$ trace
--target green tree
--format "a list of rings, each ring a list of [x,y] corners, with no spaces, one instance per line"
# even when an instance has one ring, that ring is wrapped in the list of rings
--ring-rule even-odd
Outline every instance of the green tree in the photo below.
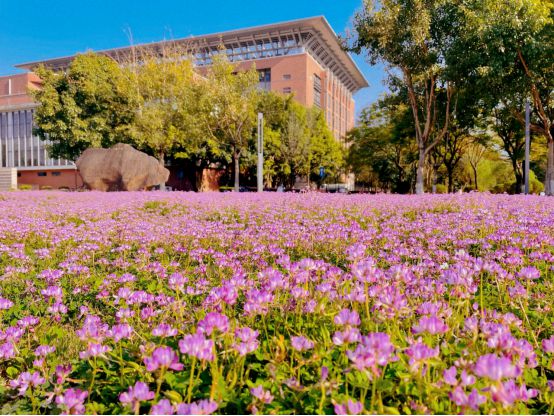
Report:
[[[377,189],[403,193],[409,192],[412,187],[418,148],[413,133],[413,121],[409,106],[403,102],[398,96],[388,96],[362,111],[357,127],[350,131],[346,137],[350,145],[347,160],[350,167],[359,179],[365,180],[368,186]]]
[[[134,121],[131,130],[134,144],[139,148],[153,155],[164,165],[167,156],[173,156],[180,150],[194,148],[198,140],[201,127],[196,116],[196,110],[197,96],[194,90],[195,74],[191,60],[180,51],[168,47],[162,50],[157,50],[155,54],[146,49],[138,49],[134,55],[134,61],[127,62],[123,69],[125,76],[122,81],[123,88],[133,95],[136,104]]]
[[[260,97],[257,111],[264,113],[264,135],[265,139],[264,150],[264,172],[268,186],[282,184],[292,188],[298,177],[304,177],[321,185],[321,179],[319,175],[320,166],[324,168],[327,175],[332,177],[337,175],[344,164],[344,151],[341,145],[334,137],[328,127],[321,110],[317,108],[306,108],[295,100],[293,94],[283,95],[272,92],[263,92]]]
[[[51,156],[74,160],[88,147],[108,147],[118,142],[130,142],[130,127],[134,121],[136,104],[127,89],[123,88],[123,76],[121,68],[114,60],[106,56],[90,53],[75,56],[66,72],[55,72],[44,67],[39,67],[36,72],[43,82],[41,89],[29,91],[39,105],[35,111],[35,132],[41,139],[50,143],[49,150]]]
[[[475,39],[476,47],[470,52],[480,64],[475,69],[480,73],[482,86],[487,89],[487,94],[494,99],[491,105],[496,106],[501,99],[523,100],[527,97],[531,98],[533,105],[532,130],[546,138],[547,146],[547,165],[545,175],[545,192],[550,195],[554,194],[554,60],[554,2],[550,0],[474,0],[466,3],[464,10],[466,17],[466,33]],[[524,106],[512,106],[513,115],[522,123],[524,122]]]
[[[451,117],[451,104],[455,89],[454,67],[461,56],[451,57],[450,52],[458,38],[459,26],[457,9],[452,3],[439,0],[366,0],[362,9],[354,18],[355,35],[350,50],[359,53],[365,50],[371,64],[382,62],[389,66],[393,86],[397,84],[406,91],[414,122],[415,137],[418,148],[418,156],[416,186],[416,193],[420,194],[424,192],[425,163],[428,154],[443,138],[448,130]],[[439,102],[439,94],[444,96],[444,105]]]
[[[207,73],[203,80],[206,85],[207,97],[206,103],[211,107],[209,112],[205,112],[206,126],[212,137],[219,141],[221,146],[228,146],[231,151],[234,169],[234,190],[239,192],[240,172],[240,160],[242,153],[246,150],[256,124],[256,112],[258,97],[258,88],[259,76],[254,67],[247,71],[237,71],[235,65],[230,62],[223,52],[212,57],[212,65],[208,68]]]

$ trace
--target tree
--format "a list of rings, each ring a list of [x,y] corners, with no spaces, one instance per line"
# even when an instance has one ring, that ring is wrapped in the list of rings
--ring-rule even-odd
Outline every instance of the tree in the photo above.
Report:
[[[443,141],[435,148],[435,152],[440,163],[445,167],[447,174],[447,188],[448,192],[454,192],[454,173],[463,157],[468,144],[471,140],[471,137],[465,129],[452,127],[446,134]]]
[[[523,129],[521,124],[514,115],[514,111],[505,106],[499,107],[493,110],[493,129],[502,143],[502,148],[506,154],[511,165],[515,179],[515,193],[521,193],[524,179],[523,165],[522,167],[525,152],[525,138]]]
[[[554,53],[554,2],[549,0],[473,0],[463,9],[467,16],[467,32],[477,39],[478,47],[471,52],[477,56],[480,63],[478,69],[482,77],[482,85],[486,86],[490,95],[497,98],[516,97],[523,101],[526,97],[530,97],[533,104],[532,131],[545,136],[547,144],[547,166],[545,176],[545,192],[549,195],[554,194],[554,67],[552,57]],[[524,121],[524,106],[512,107],[513,114],[522,124]]]
[[[129,93],[134,95],[135,109],[135,115],[131,130],[134,144],[139,148],[154,155],[163,166],[167,156],[173,156],[176,151],[180,149],[193,147],[199,135],[200,127],[196,117],[196,97],[193,90],[195,75],[192,62],[180,50],[174,50],[168,46],[154,53],[146,49],[139,49],[133,56],[135,61],[127,62],[123,69],[126,76],[122,83]]]
[[[35,132],[41,139],[50,143],[50,156],[74,160],[88,147],[108,147],[118,142],[131,142],[130,129],[135,117],[135,102],[123,85],[123,75],[119,64],[109,57],[92,53],[87,53],[75,56],[66,72],[54,72],[44,67],[40,67],[35,71],[42,81],[42,88],[30,91],[35,101],[39,104],[35,111]]]
[[[251,139],[256,122],[256,111],[258,96],[258,88],[259,76],[255,68],[245,71],[236,71],[235,65],[230,62],[223,52],[212,57],[212,64],[203,80],[207,84],[208,100],[211,110],[206,117],[206,126],[211,135],[223,145],[230,147],[234,166],[234,190],[238,193],[240,178],[240,157],[247,147],[249,139]]]
[[[414,122],[415,135],[418,151],[416,193],[420,194],[424,192],[425,163],[427,155],[445,136],[449,128],[452,98],[455,92],[455,84],[449,66],[455,64],[461,56],[453,57],[448,56],[449,50],[456,41],[459,28],[456,9],[451,3],[438,0],[385,0],[379,1],[370,0],[365,2],[362,10],[355,15],[354,21],[355,37],[349,50],[359,53],[366,50],[371,65],[381,61],[388,65],[392,72],[391,79],[397,79],[406,91]],[[444,106],[438,103],[439,93],[444,95]],[[437,125],[439,112],[441,123]],[[375,4],[380,4],[379,9],[375,8]]]
[[[387,96],[362,111],[358,125],[348,133],[347,139],[350,144],[347,161],[349,165],[358,178],[362,176],[371,187],[396,192],[407,193],[411,188],[411,184],[413,180],[414,164],[417,160],[417,147],[413,133],[413,120],[410,113],[410,108],[397,96]]]
[[[257,110],[263,113],[265,122],[264,135],[265,139],[264,150],[264,171],[268,185],[272,186],[274,181],[292,188],[298,177],[305,177],[321,184],[319,173],[320,166],[324,168],[327,175],[336,176],[343,165],[343,149],[328,128],[321,110],[317,108],[306,108],[293,99],[293,95],[282,95],[271,92],[263,92],[260,97]]]
[[[474,189],[479,191],[478,180],[478,168],[481,162],[483,161],[487,151],[487,147],[481,143],[479,139],[473,139],[468,146],[464,155],[465,159],[471,168],[473,173]]]

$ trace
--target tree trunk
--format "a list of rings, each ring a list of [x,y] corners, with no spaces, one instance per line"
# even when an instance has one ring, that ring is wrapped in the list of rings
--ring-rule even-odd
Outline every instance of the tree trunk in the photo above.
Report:
[[[425,154],[424,150],[420,148],[419,151],[419,155],[417,167],[415,193],[418,195],[424,194],[424,177]]]
[[[515,194],[524,193],[523,182],[523,175],[520,170],[518,166],[517,161],[515,158],[511,157],[511,159],[513,171],[515,178]]]
[[[448,170],[447,168],[448,184],[448,193],[452,193],[454,192],[453,181],[453,169],[449,168]]]
[[[472,166],[474,177],[475,190],[479,191],[478,184],[477,172],[477,168],[476,166]]]
[[[545,194],[550,196],[554,195],[554,140],[548,141],[547,158],[547,165],[545,177]]]
[[[239,184],[240,178],[240,163],[239,165],[240,151],[236,148],[233,153],[234,165],[234,191],[239,193],[240,189],[240,182]]]
[[[158,160],[161,166],[164,167],[165,167],[165,160],[164,153],[160,153],[158,156]],[[163,182],[159,184],[160,191],[164,191],[166,190],[165,186],[165,182]]]

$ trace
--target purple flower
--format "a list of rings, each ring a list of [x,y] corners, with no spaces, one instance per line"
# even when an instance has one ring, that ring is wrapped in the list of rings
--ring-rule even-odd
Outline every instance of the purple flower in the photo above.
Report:
[[[258,348],[259,344],[257,339],[259,332],[248,327],[243,327],[235,330],[235,337],[242,342],[237,342],[233,344],[233,348],[242,356],[243,356],[254,351]]]
[[[263,386],[259,386],[250,389],[251,394],[255,397],[261,402],[265,404],[269,404],[273,401],[274,397],[269,391],[264,390]]]
[[[444,382],[450,385],[454,386],[458,384],[458,382],[456,378],[457,374],[457,367],[453,366],[443,372],[443,378]]]
[[[60,302],[63,297],[63,292],[61,287],[57,286],[49,286],[45,289],[41,290],[41,293],[47,300],[51,298],[55,299]]]
[[[540,277],[540,271],[534,267],[530,266],[522,268],[518,274],[518,277],[522,279],[528,280],[532,280],[539,279]]]
[[[412,344],[405,352],[408,357],[410,357],[409,362],[410,368],[413,372],[419,369],[421,364],[426,361],[439,355],[439,347],[432,348],[423,343],[421,338],[419,338],[416,343]]]
[[[363,413],[363,404],[357,401],[349,399],[346,403],[342,404],[335,404],[334,407],[335,414],[340,415],[357,415]]]
[[[338,325],[345,325],[356,326],[360,325],[361,321],[358,312],[354,311],[350,311],[349,309],[342,309],[339,313],[334,319],[334,323]]]
[[[412,326],[412,332],[418,334],[424,332],[434,335],[435,334],[440,334],[444,333],[448,331],[448,327],[442,319],[435,316],[422,316],[417,325]]]
[[[515,384],[514,380],[509,380],[499,384],[494,384],[489,388],[491,393],[492,401],[500,403],[505,406],[511,406],[518,400],[526,402],[530,399],[536,397],[538,393],[537,390],[531,389],[527,389],[525,384],[519,385],[519,386]]]
[[[181,353],[201,359],[199,360],[213,361],[214,357],[214,342],[210,339],[206,339],[203,333],[197,332],[198,333],[185,335],[183,339],[179,341],[179,346]]]
[[[513,365],[511,360],[506,357],[499,357],[495,354],[487,354],[478,358],[478,359],[474,367],[474,373],[479,376],[488,378],[495,381],[498,381],[504,378],[514,378],[520,375],[520,371],[517,367]]]
[[[58,406],[62,411],[62,414],[85,414],[85,409],[84,402],[88,396],[88,392],[77,389],[70,388],[62,394],[57,396],[55,401]]]
[[[64,383],[66,378],[70,375],[72,371],[72,367],[70,363],[66,365],[60,365],[56,366],[55,371],[56,378],[55,383],[60,385]]]
[[[213,413],[218,409],[218,403],[212,400],[204,399],[206,400],[201,400],[189,404],[183,403],[177,405],[177,410],[176,414],[181,415],[209,415]]]
[[[13,306],[13,302],[5,298],[1,297],[0,298],[0,310],[5,310],[9,309]]]
[[[554,353],[554,336],[553,336],[548,339],[546,339],[542,341],[542,345],[544,352],[549,353]]]
[[[35,387],[40,385],[44,383],[45,379],[41,376],[39,372],[35,372],[31,373],[27,372],[23,372],[15,379],[10,381],[10,387],[15,388],[13,389],[18,389],[18,395],[23,396],[26,392],[29,387]]]
[[[131,337],[133,329],[129,324],[125,323],[121,324],[114,325],[111,329],[110,334],[114,341],[118,342],[123,339],[127,339]]]
[[[12,342],[9,342],[9,341],[2,344],[0,344],[0,358],[7,359],[13,358],[16,356],[16,352]]]
[[[466,370],[463,370],[461,373],[461,383],[463,386],[467,386],[472,385],[474,384],[476,380],[475,376],[471,375],[466,372]]]
[[[173,415],[174,413],[174,409],[169,400],[167,399],[162,399],[156,404],[152,406],[150,413],[152,415]]]
[[[86,350],[79,353],[80,358],[83,359],[87,359],[91,357],[96,357],[104,355],[107,352],[111,351],[111,347],[100,344],[94,343],[89,343]]]
[[[469,408],[473,410],[478,410],[479,407],[487,401],[486,397],[478,393],[477,389],[473,389],[468,396],[460,386],[458,386],[451,392],[449,394],[450,399],[457,405],[464,408]]]
[[[82,328],[76,331],[76,335],[83,341],[92,341],[97,343],[101,343],[108,333],[108,325],[104,324],[99,317],[93,315],[89,315],[85,317],[85,319]]]
[[[162,323],[152,330],[152,334],[153,336],[164,337],[171,337],[177,335],[178,331],[170,325],[168,324]]]
[[[341,345],[358,342],[360,339],[360,332],[358,328],[348,327],[342,331],[338,331],[333,334],[332,340],[335,345]]]
[[[54,352],[56,349],[56,347],[55,346],[45,345],[41,345],[35,349],[35,356],[39,357],[43,357]]]
[[[147,384],[139,381],[133,387],[129,387],[128,391],[120,394],[119,399],[122,404],[128,405],[134,409],[142,401],[148,401],[154,399],[155,395],[154,392],[150,391]]]
[[[211,335],[215,328],[221,332],[226,333],[229,329],[229,321],[228,317],[222,314],[215,312],[209,312],[198,324],[198,330],[207,334],[207,335]]]
[[[353,366],[357,369],[361,371],[369,369],[373,375],[378,376],[380,375],[380,370],[379,368],[396,359],[393,355],[395,350],[394,346],[390,341],[388,334],[382,333],[372,333],[362,337],[361,342],[354,351],[347,351],[346,353],[349,359],[353,362]]]
[[[151,357],[147,357],[143,360],[146,366],[147,371],[152,372],[156,371],[158,369],[169,369],[177,371],[181,371],[184,367],[182,363],[180,363],[177,355],[174,350],[170,347],[164,346],[166,347],[159,347],[154,350]]]
[[[302,336],[295,336],[290,339],[292,340],[291,341],[292,347],[296,350],[300,352],[312,349],[314,347],[314,343],[308,339]]]

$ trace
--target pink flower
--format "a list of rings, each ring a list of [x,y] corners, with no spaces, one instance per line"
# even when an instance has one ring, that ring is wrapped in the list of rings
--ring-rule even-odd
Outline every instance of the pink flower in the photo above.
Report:
[[[314,347],[314,343],[308,339],[302,336],[296,336],[291,338],[291,343],[293,348],[296,350],[300,352],[312,349]]]
[[[554,336],[553,336],[548,339],[543,340],[542,343],[543,350],[547,353],[554,353]]]
[[[257,339],[259,332],[248,327],[244,327],[235,330],[235,337],[242,342],[235,342],[232,347],[242,356],[243,356],[254,351],[258,348],[259,344]]]
[[[179,346],[181,353],[189,355],[197,358],[201,360],[213,361],[214,357],[214,342],[210,339],[206,339],[202,333],[198,332],[198,333],[186,335],[183,339],[179,341]]]
[[[340,415],[357,415],[363,413],[363,404],[357,401],[349,399],[345,404],[335,404],[334,407],[335,414]]]
[[[176,414],[181,415],[209,415],[213,413],[218,409],[218,405],[216,401],[206,399],[204,400],[200,400],[197,402],[189,403],[191,404],[183,403],[177,405],[177,410]]]
[[[338,325],[342,325],[359,326],[361,322],[359,314],[355,311],[351,311],[348,309],[342,309],[339,313],[334,319],[334,323]]]
[[[180,363],[177,355],[174,350],[170,347],[157,347],[153,352],[151,357],[144,358],[144,362],[148,371],[153,372],[160,368],[165,369],[169,369],[177,371],[181,371],[184,367],[182,363]]]
[[[520,375],[520,371],[517,367],[513,365],[511,360],[506,357],[499,357],[495,354],[487,354],[480,357],[475,364],[474,369],[475,374],[481,377],[485,377],[495,381],[498,381],[504,378],[514,378]]]
[[[83,403],[88,396],[88,392],[77,389],[70,388],[60,395],[56,396],[56,403],[61,410],[62,410],[62,414],[85,414],[85,407]]]
[[[251,394],[263,403],[268,404],[272,402],[274,398],[269,391],[264,390],[264,389],[261,385],[250,389]]]
[[[421,333],[426,332],[433,335],[436,334],[442,334],[448,331],[448,327],[441,318],[434,316],[422,316],[417,325],[412,326],[412,332],[417,334]]]
[[[156,404],[152,406],[150,413],[152,415],[173,415],[175,411],[169,400],[165,399],[162,399]]]
[[[119,398],[121,403],[124,404],[130,405],[131,408],[133,408],[142,401],[148,401],[154,399],[155,395],[154,392],[150,391],[147,384],[139,381],[133,387],[129,387],[128,391],[120,394]]]

